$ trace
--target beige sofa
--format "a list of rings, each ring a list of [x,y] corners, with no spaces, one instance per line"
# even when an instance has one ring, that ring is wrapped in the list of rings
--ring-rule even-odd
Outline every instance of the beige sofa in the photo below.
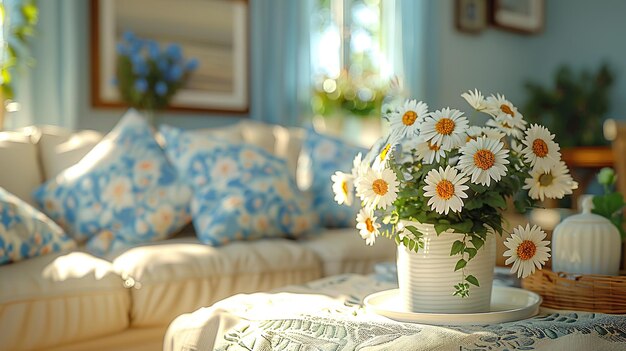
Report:
[[[0,267],[0,350],[161,350],[165,329],[175,317],[234,294],[266,290],[285,285],[301,283],[325,276],[348,272],[369,273],[376,262],[394,260],[396,246],[390,241],[382,240],[372,247],[366,247],[354,229],[325,230],[318,236],[298,241],[277,239],[234,243],[217,248],[200,244],[194,236],[192,228],[188,228],[173,238],[137,247],[104,259],[92,256],[80,248],[74,252],[52,254]],[[30,127],[17,131],[0,133],[0,186],[29,202],[32,189],[76,162],[99,141],[102,135],[93,131],[70,132],[56,127]],[[305,161],[296,172],[304,131],[296,128],[287,128],[246,121],[232,126],[205,131],[229,138],[239,138],[258,145],[287,159],[292,173],[299,175],[301,184],[306,184]]]

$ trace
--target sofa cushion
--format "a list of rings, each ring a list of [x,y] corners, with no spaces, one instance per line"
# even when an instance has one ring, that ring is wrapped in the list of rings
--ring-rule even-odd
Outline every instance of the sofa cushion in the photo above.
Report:
[[[9,265],[0,266],[0,332],[1,348],[8,350],[45,349],[53,346],[124,331],[129,326],[130,294],[128,289],[124,287],[123,281],[113,270],[111,263],[80,252],[75,252],[70,254],[52,254]]]
[[[36,144],[37,144],[43,175],[46,180],[53,178],[64,170],[78,163],[94,146],[98,144],[103,137],[101,133],[91,130],[85,130],[74,132],[64,128],[49,126],[42,126],[40,129],[40,135]]]
[[[253,120],[245,120],[240,123],[242,135],[245,142],[259,147],[271,154],[275,154],[276,144],[276,138],[274,134],[274,129],[275,125],[273,125]]]
[[[321,264],[314,253],[296,242],[284,239],[261,240],[253,242],[236,242],[217,248],[201,244],[194,237],[169,240],[134,248],[123,253],[112,261],[117,272],[128,280],[134,282],[134,287],[131,291],[133,302],[131,314],[131,324],[135,327],[144,327],[168,324],[178,315],[212,304],[216,301],[237,293],[248,293],[267,290],[289,284],[297,284],[321,277]]]
[[[162,150],[155,140],[151,129],[143,117],[131,109],[110,133],[77,164],[67,169],[38,189],[34,195],[40,208],[78,240],[89,240],[87,244],[90,251],[100,255],[144,242],[162,239],[177,231],[190,220],[188,209],[191,193],[190,189],[177,179],[176,171],[168,162]]]
[[[166,153],[176,166],[181,177],[195,188],[191,206],[193,221],[198,236],[203,243],[219,245],[236,240],[252,240],[271,237],[298,237],[315,228],[317,224],[317,215],[310,210],[310,202],[304,201],[294,181],[289,175],[285,160],[272,155],[256,146],[244,143],[238,144],[215,138],[210,138],[171,127],[163,126],[160,133],[166,138]]]
[[[310,186],[310,190],[313,194],[313,207],[319,213],[321,224],[329,228],[346,227],[353,227],[356,223],[356,216],[359,209],[359,204],[356,200],[352,206],[340,205],[335,202],[331,177],[337,170],[346,173],[351,173],[354,157],[360,152],[366,155],[367,149],[350,145],[342,140],[326,135],[319,134],[312,130],[307,130],[306,138],[304,142],[303,159],[308,159],[304,162],[300,162],[298,166],[298,173],[306,173],[312,177],[310,182],[299,176],[299,186]]]
[[[31,204],[35,204],[31,194],[34,189],[41,184],[43,177],[40,168],[37,153],[37,147],[31,141],[31,137],[28,133],[3,131],[5,132],[0,132],[0,164],[4,168],[0,173],[0,186],[21,199]]]
[[[341,229],[326,229],[318,236],[300,241],[303,246],[312,251],[320,258],[323,266],[323,275],[328,276],[347,273],[368,274],[374,272],[374,265],[380,262],[395,262],[396,252],[397,247],[394,241],[386,238],[381,238],[372,246],[368,246],[359,234],[357,229],[353,228],[345,228]]]
[[[0,265],[47,254],[71,249],[75,247],[75,243],[66,235],[60,227],[45,215],[28,204],[0,187]]]
[[[287,161],[287,165],[290,173],[293,179],[297,179],[297,168],[299,157],[301,153],[304,140],[306,133],[305,129],[294,127],[285,127],[276,125],[274,128],[274,136],[276,140],[275,151],[274,150],[276,156],[283,158]]]

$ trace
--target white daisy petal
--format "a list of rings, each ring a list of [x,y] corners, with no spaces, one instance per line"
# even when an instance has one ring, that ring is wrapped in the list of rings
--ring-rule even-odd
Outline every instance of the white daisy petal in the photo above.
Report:
[[[458,110],[447,108],[433,112],[426,118],[422,125],[421,137],[423,141],[429,141],[446,149],[456,148],[462,146],[466,141],[466,133],[469,123],[466,117]]]
[[[487,107],[485,98],[484,97],[481,92],[476,89],[473,90],[475,91],[469,90],[468,92],[464,93],[461,95],[475,110],[480,111],[484,110]]]
[[[497,140],[481,137],[475,140],[470,140],[465,146],[461,148],[461,156],[456,167],[465,174],[470,175],[472,183],[489,186],[492,179],[497,182],[508,173],[505,165],[509,164],[508,155],[509,151],[503,148],[504,144]]]
[[[395,174],[392,170],[386,168],[381,170],[369,169],[367,171],[356,183],[357,196],[361,198],[365,205],[385,209],[393,203],[397,197],[399,183]]]
[[[567,195],[573,194],[573,190],[578,189],[578,183],[573,180],[566,165],[563,161],[559,161],[546,171],[535,169],[530,172],[530,178],[525,179],[525,184],[522,189],[527,189],[531,198],[537,200],[543,201],[545,198],[554,199],[560,199]],[[543,237],[538,240],[542,240],[546,237]]]
[[[504,262],[507,264],[513,263],[511,272],[517,272],[518,277],[524,278],[535,272],[536,269],[540,269],[550,256],[548,255],[550,250],[546,241],[537,240],[540,237],[545,237],[545,233],[537,226],[530,227],[530,224],[525,227],[521,226],[514,228],[514,232],[504,243],[510,250],[506,251],[504,255],[511,257]]]
[[[432,209],[441,214],[446,214],[451,210],[454,212],[461,212],[464,203],[462,199],[467,197],[464,191],[468,188],[462,186],[468,181],[467,177],[457,179],[458,171],[454,168],[447,166],[445,170],[441,167],[431,170],[426,176],[425,180],[426,184],[423,188],[425,197],[430,197],[428,204]]]
[[[379,235],[379,229],[381,225],[377,222],[377,218],[373,214],[373,209],[369,208],[362,208],[357,215],[357,223],[356,228],[359,229],[359,233],[364,240],[366,240],[366,245],[373,245],[377,236]]]
[[[334,200],[339,204],[346,204],[347,206],[351,206],[353,202],[354,196],[354,176],[338,171],[330,177],[333,183],[332,188],[335,195]]]
[[[428,105],[423,102],[414,100],[407,100],[403,105],[398,107],[396,111],[390,114],[390,121],[391,135],[396,137],[399,139],[407,137],[415,136],[419,134],[419,128],[422,122],[428,113]]]
[[[559,162],[561,155],[559,151],[559,145],[553,141],[554,135],[550,133],[548,129],[542,126],[533,123],[526,131],[526,136],[522,141],[525,146],[522,150],[522,153],[527,162],[529,162],[533,168],[538,170],[547,171],[557,163]]]

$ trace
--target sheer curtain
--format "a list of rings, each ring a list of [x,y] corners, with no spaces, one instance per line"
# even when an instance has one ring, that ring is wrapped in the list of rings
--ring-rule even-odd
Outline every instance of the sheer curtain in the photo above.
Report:
[[[427,67],[431,50],[435,50],[434,47],[427,48],[429,44],[427,36],[429,24],[428,11],[430,5],[428,0],[395,0],[395,10],[393,15],[395,19],[394,33],[396,38],[394,51],[397,55],[394,60],[396,68],[396,72],[403,82],[404,90],[408,97],[420,100],[429,100],[429,94],[434,94],[428,90],[435,88],[428,84],[430,73]]]
[[[251,42],[252,60],[251,65],[252,75],[251,118],[267,122],[288,125],[300,125],[306,112],[309,108],[310,90],[311,84],[310,80],[309,29],[309,17],[312,7],[312,0],[273,0],[269,1],[249,1],[251,26]]]
[[[48,0],[38,1],[39,13],[39,21],[36,35],[32,41],[30,53],[35,60],[34,66],[22,68],[16,72],[16,100],[20,105],[20,110],[9,114],[6,123],[8,128],[25,126],[31,124],[53,124],[73,128],[78,117],[79,105],[79,96],[78,81],[80,72],[78,68],[80,64],[78,50],[85,49],[79,47],[80,19],[87,15],[80,10],[85,10],[87,6],[78,6],[81,1],[77,0]],[[9,3],[18,3],[20,0],[5,0]]]

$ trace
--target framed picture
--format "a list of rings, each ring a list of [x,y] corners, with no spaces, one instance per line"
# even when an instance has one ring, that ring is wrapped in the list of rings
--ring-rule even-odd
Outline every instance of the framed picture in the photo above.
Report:
[[[245,113],[249,110],[248,7],[248,0],[91,0],[91,60],[92,106],[97,107],[124,107],[117,89],[113,82],[116,70],[116,44],[121,41],[124,32],[131,31],[139,38],[154,40],[164,47],[172,43],[180,45],[185,58],[197,58],[199,65],[184,86],[174,96],[167,109],[235,113]]]
[[[544,0],[493,0],[492,9],[490,18],[493,25],[497,27],[521,33],[531,34],[541,32],[544,26],[544,20],[545,5]]]
[[[455,9],[455,20],[457,29],[464,32],[473,33],[477,33],[483,30],[487,25],[487,0],[456,0]]]

